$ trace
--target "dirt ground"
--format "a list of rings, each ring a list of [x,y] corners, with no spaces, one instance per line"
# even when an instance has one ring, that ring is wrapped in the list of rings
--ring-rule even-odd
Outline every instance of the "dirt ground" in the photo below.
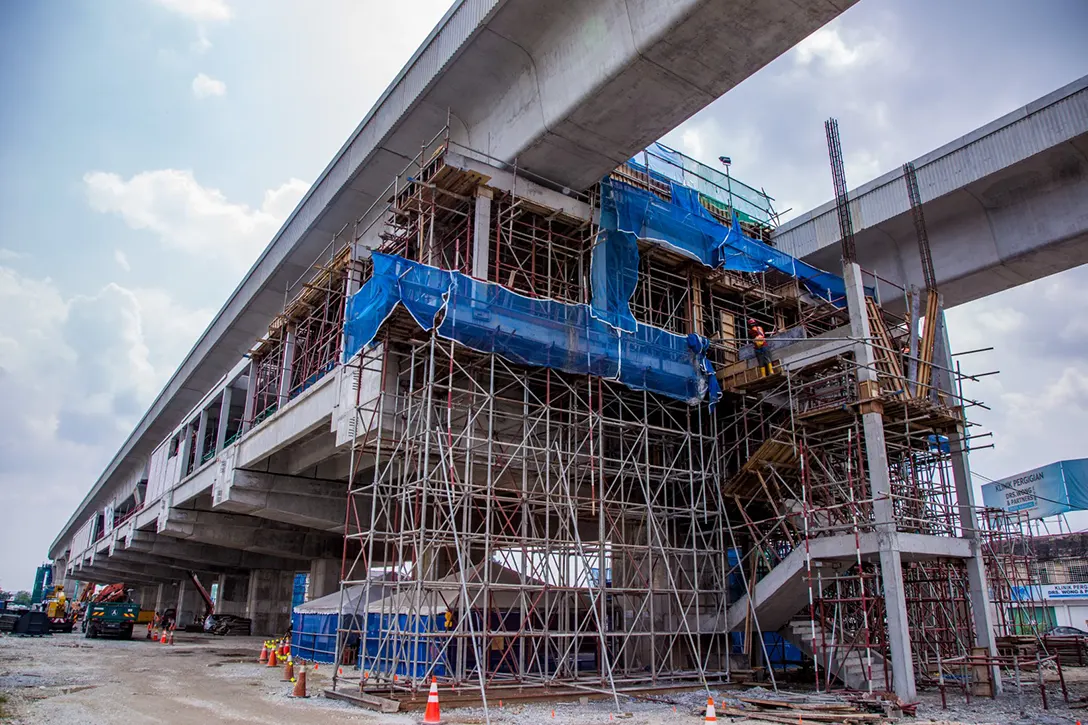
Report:
[[[367,723],[401,725],[421,722],[422,713],[382,714],[320,697],[332,676],[331,666],[308,672],[310,699],[300,700],[289,697],[292,685],[282,681],[282,670],[257,665],[260,638],[223,638],[180,633],[173,647],[145,641],[87,640],[76,634],[37,638],[0,636],[0,722],[51,725],[174,723],[181,725],[204,725],[208,723]],[[621,698],[619,709],[612,700],[597,700],[586,703],[530,704],[492,703],[489,714],[491,723],[577,725],[616,722],[655,725],[702,722],[698,709],[705,696],[695,691],[672,696],[672,703],[653,703]],[[1051,710],[1043,712],[1037,688],[1024,688],[1024,717],[1014,691],[997,701],[975,699],[966,707],[961,696],[950,695],[950,710],[942,710],[936,693],[924,693],[916,722],[1057,725],[1087,719],[1088,710],[1070,709],[1063,703],[1057,685],[1051,685]],[[444,721],[453,725],[487,722],[482,708],[456,709],[443,708]],[[1071,702],[1088,694],[1088,670],[1069,670]],[[716,698],[740,694],[733,690],[713,693]]]

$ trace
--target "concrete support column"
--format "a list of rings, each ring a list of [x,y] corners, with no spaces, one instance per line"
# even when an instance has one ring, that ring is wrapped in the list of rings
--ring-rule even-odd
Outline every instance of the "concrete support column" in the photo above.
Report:
[[[477,279],[487,280],[490,260],[489,256],[490,244],[491,209],[493,193],[490,188],[482,187],[477,187],[475,205],[472,256],[472,276]]]
[[[293,589],[294,572],[265,569],[258,569],[250,572],[247,600],[247,617],[252,619],[253,635],[279,635],[285,633],[290,628],[290,612]]]
[[[288,324],[285,333],[281,371],[281,376],[278,394],[279,406],[281,407],[288,401],[292,386],[294,355],[296,340],[294,324]]]
[[[905,597],[902,564],[893,505],[879,390],[861,270],[856,262],[844,262],[844,275],[852,336],[857,342],[854,349],[868,473],[873,501],[875,525],[878,541],[894,691],[904,702],[913,702],[917,695]]]
[[[197,622],[202,623],[204,611],[204,602],[194,583],[189,579],[181,579],[178,586],[176,605],[176,621],[178,629]]]
[[[161,583],[155,587],[155,596],[154,596],[152,609],[156,612],[161,612],[164,608],[165,593],[164,589],[165,585]],[[145,603],[142,608],[149,608]]]
[[[195,444],[196,448],[194,462],[194,470],[200,467],[205,451],[205,447],[204,443],[207,435],[208,413],[207,409],[203,409],[200,413]]]
[[[958,512],[962,538],[969,539],[972,557],[965,561],[968,577],[970,606],[975,632],[975,646],[986,649],[992,658],[998,655],[994,634],[993,615],[989,599],[989,589],[984,564],[975,506],[974,491],[970,472],[966,426],[961,423],[949,438],[953,478],[956,490]],[[942,324],[937,342],[934,361],[945,369],[943,374],[947,376],[947,392],[954,392],[952,382],[951,371],[953,364],[946,326]],[[1000,694],[1003,690],[999,666],[991,667],[991,680],[994,684],[995,693]],[[938,371],[934,369],[935,380]]]
[[[966,434],[962,424],[950,438],[953,477],[955,485],[962,537],[969,540],[973,556],[965,561],[968,577],[970,606],[975,632],[975,646],[986,649],[992,658],[998,655],[994,634],[993,617],[990,605],[988,585],[984,565],[975,512],[969,465],[966,450]],[[998,694],[1003,690],[999,667],[994,666],[991,672],[991,679]]]
[[[246,400],[242,424],[242,431],[246,432],[252,427],[253,419],[255,414],[256,394],[256,388],[257,366],[251,358],[248,366]]]
[[[351,246],[351,259],[347,266],[347,273],[344,283],[345,298],[349,301],[361,289],[363,282],[363,264],[361,260],[364,255],[370,252],[357,243]],[[346,332],[342,330],[340,336],[340,348],[343,362],[348,362],[347,347],[348,342]],[[348,312],[347,307],[344,314]]]
[[[309,577],[309,590],[308,599],[313,600],[329,594],[340,588],[341,559],[316,559],[311,562]]]
[[[216,456],[222,451],[227,436],[233,391],[231,386],[227,385],[222,394],[220,404],[220,410],[216,438],[215,446]]]
[[[215,606],[217,613],[245,616],[247,608],[247,598],[249,578],[245,576],[227,575],[219,575]]]
[[[178,480],[184,479],[187,474],[187,468],[190,455],[192,451],[192,425],[187,423],[181,431],[182,438],[180,454],[181,455]]]

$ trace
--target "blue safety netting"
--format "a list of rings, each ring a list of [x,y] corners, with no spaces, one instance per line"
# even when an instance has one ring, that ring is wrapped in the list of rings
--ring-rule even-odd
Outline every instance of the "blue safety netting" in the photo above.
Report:
[[[601,231],[591,254],[590,277],[592,315],[616,328],[628,332],[635,331],[637,323],[630,309],[629,302],[637,286],[639,256],[636,235],[612,229]]]
[[[845,305],[845,288],[841,278],[808,265],[760,241],[745,236],[734,211],[732,226],[723,226],[704,208],[699,191],[676,181],[671,182],[671,203],[622,182],[602,180],[601,231],[591,252],[589,306],[528,297],[494,284],[392,255],[375,253],[373,277],[348,300],[345,321],[345,359],[374,340],[382,324],[400,303],[424,330],[437,329],[438,334],[478,351],[497,354],[515,363],[618,380],[633,389],[647,390],[694,404],[708,394],[712,407],[722,393],[707,357],[708,341],[697,335],[679,335],[637,322],[629,305],[638,281],[640,239],[667,246],[710,267],[742,272],[760,272],[774,269],[798,278],[811,294],[839,305]]]
[[[604,179],[602,183],[601,229],[606,232],[614,230],[631,234],[638,238],[669,247],[710,267],[740,272],[761,272],[774,269],[799,279],[811,294],[840,306],[845,306],[845,285],[840,277],[818,269],[743,233],[734,211],[733,224],[727,227],[719,223],[702,204],[697,191],[676,183],[671,186],[672,201],[668,202],[649,192],[612,179]]]
[[[349,358],[374,339],[385,318],[401,303],[423,329],[432,330],[441,311],[438,334],[480,352],[495,353],[515,363],[618,380],[627,386],[694,403],[710,393],[711,405],[720,397],[720,389],[705,357],[708,341],[696,335],[683,336],[635,322],[627,302],[633,287],[628,272],[616,271],[627,278],[601,294],[602,308],[523,296],[494,283],[479,281],[458,272],[442,270],[396,256],[374,253],[374,276],[348,302],[345,321],[345,358]],[[601,253],[625,268],[630,247],[614,256],[607,248]],[[637,248],[634,269],[637,275]]]

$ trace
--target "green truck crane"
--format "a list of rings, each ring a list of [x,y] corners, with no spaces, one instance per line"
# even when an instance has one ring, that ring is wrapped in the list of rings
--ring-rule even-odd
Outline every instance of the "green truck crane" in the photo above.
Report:
[[[95,638],[101,635],[112,635],[124,639],[131,639],[134,627],[140,615],[140,604],[130,601],[129,591],[124,590],[124,584],[114,584],[103,589],[87,606],[82,618],[85,638]]]

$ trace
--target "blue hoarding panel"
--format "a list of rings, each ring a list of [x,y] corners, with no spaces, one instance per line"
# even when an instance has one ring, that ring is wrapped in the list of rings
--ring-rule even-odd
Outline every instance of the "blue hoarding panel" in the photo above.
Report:
[[[1088,459],[1075,459],[1061,462],[1063,474],[1070,510],[1088,510]]]
[[[1044,518],[1076,510],[1088,510],[1088,459],[1077,459],[1057,462],[1008,477],[982,486],[983,502],[988,507],[997,508],[1012,512],[1024,512],[1032,519]]]

